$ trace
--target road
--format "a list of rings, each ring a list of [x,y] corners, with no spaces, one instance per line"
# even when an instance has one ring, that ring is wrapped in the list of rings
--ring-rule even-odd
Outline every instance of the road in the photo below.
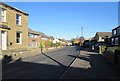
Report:
[[[64,48],[56,51],[44,54],[45,53],[37,55],[32,57],[26,58],[21,60],[21,58],[18,62],[11,64],[3,64],[2,77],[4,79],[59,79],[64,73],[70,65],[75,59],[75,58],[79,53],[79,51],[78,47],[72,46],[68,46]],[[73,57],[74,55],[75,57]]]

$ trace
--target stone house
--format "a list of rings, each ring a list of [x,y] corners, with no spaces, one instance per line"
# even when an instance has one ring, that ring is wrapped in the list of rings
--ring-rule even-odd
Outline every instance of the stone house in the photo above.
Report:
[[[39,48],[40,46],[40,32],[35,31],[29,28],[28,29],[28,47],[31,48]]]
[[[25,12],[14,7],[8,5],[4,3],[0,2],[0,49],[3,50],[19,49],[28,48],[28,18],[29,14]]]
[[[112,30],[112,31],[111,44],[114,45],[120,46],[120,26],[117,27]]]

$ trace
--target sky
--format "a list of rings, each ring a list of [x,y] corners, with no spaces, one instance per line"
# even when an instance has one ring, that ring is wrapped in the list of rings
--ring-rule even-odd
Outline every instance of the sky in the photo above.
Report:
[[[9,2],[118,2],[120,0],[2,0],[0,1]]]
[[[29,13],[29,19],[28,17],[29,22],[28,26],[34,30],[42,32],[50,36],[52,36],[56,38],[60,38],[69,39],[67,40],[74,38],[78,36],[79,38],[81,35],[81,29],[83,26],[83,35],[85,38],[88,37],[94,37],[96,32],[111,32],[113,28],[114,28],[118,26],[118,3],[116,2],[5,2],[10,5],[26,12]]]

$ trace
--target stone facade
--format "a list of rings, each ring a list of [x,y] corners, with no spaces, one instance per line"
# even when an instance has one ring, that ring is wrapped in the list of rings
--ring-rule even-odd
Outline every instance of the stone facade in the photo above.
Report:
[[[0,32],[1,32],[5,31],[6,33],[6,41],[7,49],[5,50],[15,49],[28,48],[28,16],[29,14],[20,10],[17,9],[1,2],[0,3],[0,9],[3,10],[4,8],[5,13],[4,13],[6,17],[5,16],[6,20],[3,22],[4,21],[0,21]],[[1,43],[2,41],[2,40],[0,41]],[[2,50],[2,45],[1,48]],[[17,16],[18,14],[18,18]],[[21,24],[18,24],[19,23]]]

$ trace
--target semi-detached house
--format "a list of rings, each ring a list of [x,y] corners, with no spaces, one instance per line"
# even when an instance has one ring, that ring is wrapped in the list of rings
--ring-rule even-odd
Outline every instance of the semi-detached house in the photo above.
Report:
[[[117,27],[113,29],[112,30],[111,44],[113,45],[120,46],[120,26]]]
[[[4,3],[0,2],[0,50],[6,50],[13,49],[28,48],[28,16],[29,14],[25,12],[23,12],[23,11],[8,5]]]

